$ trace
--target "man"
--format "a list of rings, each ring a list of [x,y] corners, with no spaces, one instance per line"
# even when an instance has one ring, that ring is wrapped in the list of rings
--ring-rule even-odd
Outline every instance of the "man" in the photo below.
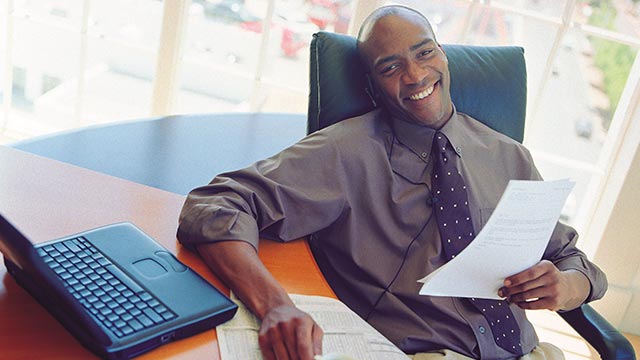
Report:
[[[433,170],[439,166],[454,166],[464,182],[464,209],[471,214],[460,221],[473,229],[481,229],[510,179],[541,179],[526,148],[454,109],[449,92],[448,61],[427,20],[419,12],[400,6],[379,8],[365,20],[358,37],[358,49],[384,107],[318,131],[283,152],[243,170],[216,177],[211,184],[191,191],[183,209],[178,235],[181,243],[196,248],[210,267],[262,321],[259,340],[265,359],[310,359],[321,352],[322,331],[310,317],[295,307],[282,288],[264,267],[257,256],[258,235],[286,241],[313,234],[309,244],[319,265],[338,297],[408,354],[496,359],[530,356],[554,357],[554,349],[540,347],[534,329],[527,320],[523,309],[569,310],[602,296],[606,289],[605,275],[574,246],[578,235],[566,225],[558,224],[540,263],[506,279],[499,294],[509,301],[494,303],[509,312],[505,316],[513,325],[506,348],[493,319],[484,316],[484,308],[469,299],[420,296],[418,280],[444,264],[451,258],[441,216],[433,207],[449,197],[434,190],[439,181]],[[441,148],[457,151],[450,156],[448,165],[439,160],[439,147],[432,152],[432,142],[447,141]]]

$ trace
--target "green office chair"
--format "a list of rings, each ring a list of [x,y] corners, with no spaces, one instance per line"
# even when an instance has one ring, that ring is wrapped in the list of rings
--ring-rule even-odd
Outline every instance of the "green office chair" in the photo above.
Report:
[[[526,108],[526,71],[523,48],[517,47],[487,47],[452,45],[442,45],[448,57],[451,76],[451,95],[458,111],[466,113],[498,131],[520,142],[523,138]],[[342,120],[372,111],[375,106],[368,94],[364,67],[356,54],[356,40],[349,36],[325,32],[315,33],[311,45],[310,88],[307,130],[310,133]],[[629,341],[587,303],[573,311],[559,313],[600,355],[602,359],[635,359],[635,353]]]

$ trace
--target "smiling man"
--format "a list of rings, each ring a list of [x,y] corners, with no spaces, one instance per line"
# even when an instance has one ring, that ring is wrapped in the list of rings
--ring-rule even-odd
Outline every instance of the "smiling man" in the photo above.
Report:
[[[522,145],[494,131],[469,116],[457,112],[450,98],[448,61],[425,16],[401,5],[379,8],[365,20],[358,37],[358,50],[375,88],[372,93],[384,106],[365,115],[345,120],[314,133],[279,154],[241,170],[217,176],[211,183],[190,192],[181,214],[178,236],[182,243],[197,250],[207,263],[262,321],[259,340],[265,359],[310,359],[321,352],[322,331],[310,316],[298,309],[256,256],[259,236],[286,241],[313,234],[309,243],[321,270],[339,298],[403,350],[417,359],[443,358],[526,359],[562,358],[562,352],[549,344],[540,344],[524,309],[568,310],[603,296],[607,285],[605,276],[575,245],[578,236],[572,228],[558,223],[541,262],[506,279],[500,293],[507,301],[489,302],[479,299],[420,296],[418,279],[436,270],[463,249],[483,227],[510,179],[541,180],[530,155]],[[455,222],[446,220],[444,208],[454,208]],[[442,180],[455,178],[455,186]]]

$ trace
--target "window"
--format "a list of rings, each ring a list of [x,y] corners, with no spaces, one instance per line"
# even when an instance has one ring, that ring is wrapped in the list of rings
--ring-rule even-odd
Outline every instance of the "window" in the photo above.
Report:
[[[525,144],[530,148],[544,177],[550,179],[567,177],[577,181],[577,185],[563,212],[563,217],[580,230],[588,221],[593,204],[587,201],[600,191],[607,166],[615,155],[631,104],[624,98],[639,82],[638,50],[640,46],[640,0],[429,0],[380,1],[349,0],[179,0],[166,2],[155,0],[10,0],[0,5],[0,70],[2,110],[0,134],[14,139],[94,123],[177,113],[256,111],[305,113],[307,107],[309,54],[308,47],[312,34],[319,30],[346,32],[357,26],[363,14],[376,6],[393,3],[409,5],[423,12],[430,19],[440,42],[482,45],[516,45],[524,47],[528,70],[528,108]]]

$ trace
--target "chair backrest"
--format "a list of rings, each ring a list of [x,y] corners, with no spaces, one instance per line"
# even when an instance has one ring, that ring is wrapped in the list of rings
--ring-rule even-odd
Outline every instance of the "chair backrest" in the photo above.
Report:
[[[523,138],[526,107],[526,71],[523,48],[514,46],[498,47],[489,47],[454,45],[442,45],[448,58],[451,77],[451,96],[457,110],[468,114],[492,128],[520,142]],[[311,42],[310,87],[307,132],[310,133],[342,120],[363,114],[374,109],[373,103],[365,90],[367,86],[366,71],[357,54],[355,38],[345,35],[326,32],[315,33]]]

